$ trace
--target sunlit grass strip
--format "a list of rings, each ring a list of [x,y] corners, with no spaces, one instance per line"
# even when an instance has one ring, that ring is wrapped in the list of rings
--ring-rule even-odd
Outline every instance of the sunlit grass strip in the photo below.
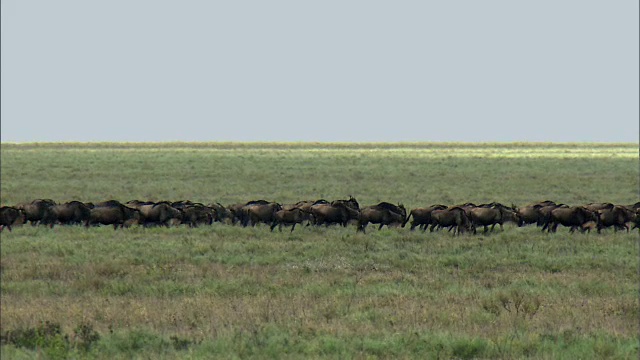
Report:
[[[63,147],[59,144],[45,144],[3,145],[3,151],[44,151],[71,153],[76,152],[88,153],[109,151],[118,152],[150,152],[170,150],[179,153],[199,153],[249,155],[310,157],[314,156],[345,157],[357,156],[419,158],[445,158],[449,157],[464,158],[609,158],[631,159],[639,157],[638,146],[634,144],[553,144],[483,144],[482,146],[466,144],[422,144],[418,143],[411,146],[402,143],[392,144],[316,144],[276,143],[251,146],[250,143],[227,144],[203,143],[150,144],[142,143],[128,144],[124,143],[115,143],[111,144],[67,144]]]

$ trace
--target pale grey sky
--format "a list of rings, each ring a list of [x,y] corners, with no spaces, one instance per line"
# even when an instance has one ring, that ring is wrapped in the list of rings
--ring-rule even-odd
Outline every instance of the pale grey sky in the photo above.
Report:
[[[639,142],[639,1],[546,0],[532,1],[193,1],[40,1],[6,0],[1,2],[1,138],[2,142],[85,141],[562,141]]]

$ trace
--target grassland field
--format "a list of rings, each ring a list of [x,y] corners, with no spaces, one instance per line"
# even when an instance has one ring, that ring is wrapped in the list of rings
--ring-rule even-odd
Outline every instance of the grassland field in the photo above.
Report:
[[[356,234],[355,227],[299,227],[293,232],[269,232],[267,225],[246,228],[217,224],[198,228],[132,228],[114,231],[111,227],[20,227],[1,235],[0,333],[3,337],[2,358],[460,358],[546,358],[550,359],[637,358],[639,325],[638,280],[638,233],[614,232],[571,234],[562,226],[556,234],[542,233],[539,228],[505,225],[505,230],[483,235],[455,237],[445,231],[428,233],[399,228]],[[1,144],[0,201],[4,206],[46,197],[56,201],[147,200],[186,200],[227,204],[263,199],[285,203],[324,198],[330,200],[355,196],[362,206],[387,201],[411,208],[435,204],[499,202],[520,205],[547,199],[574,205],[603,201],[629,205],[639,200],[639,144],[419,143],[373,144],[245,143],[71,143],[63,144]]]

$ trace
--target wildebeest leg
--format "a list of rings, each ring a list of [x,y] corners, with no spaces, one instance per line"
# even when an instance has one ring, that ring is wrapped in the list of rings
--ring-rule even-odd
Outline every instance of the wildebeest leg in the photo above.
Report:
[[[540,231],[544,232],[546,229],[548,233],[550,231],[549,229],[550,225],[550,221],[547,221],[543,223],[542,230]]]
[[[290,232],[291,233],[294,231],[296,224],[297,223],[293,223],[293,225]]]
[[[383,221],[382,223],[381,221],[379,228],[378,226],[378,231],[380,231],[384,225]]]
[[[627,233],[628,232],[628,228],[626,224],[620,225],[621,224],[616,224],[615,226],[614,224],[615,231],[619,230],[624,231],[622,230],[627,229]]]
[[[543,232],[545,231],[545,227],[548,233],[551,232],[556,232],[551,229],[555,226],[557,229],[557,224],[549,222],[550,223],[546,223],[544,227],[543,225]]]

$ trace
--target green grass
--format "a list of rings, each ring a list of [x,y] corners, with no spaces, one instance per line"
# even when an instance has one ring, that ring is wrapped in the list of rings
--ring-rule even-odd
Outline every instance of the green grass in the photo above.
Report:
[[[53,229],[25,226],[1,234],[1,333],[39,328],[45,321],[60,325],[60,335],[39,335],[37,348],[26,341],[1,346],[2,358],[32,358],[39,354],[51,358],[319,358],[636,358],[638,350],[638,233],[571,234],[561,227],[556,234],[541,233],[538,228],[505,226],[505,231],[484,235],[454,237],[448,233],[408,232],[408,228],[375,230],[357,235],[354,227],[298,228],[293,232],[269,232],[268,227],[244,228],[215,224],[209,228],[130,229],[59,227]],[[354,195],[363,206],[381,201],[402,202],[409,208],[437,203],[485,202],[496,201],[519,204],[548,199],[575,205],[599,200],[627,204],[638,201],[638,151],[634,144],[191,144],[2,144],[1,200],[3,205],[41,198],[84,201],[146,199],[233,203],[262,198],[284,203],[321,198],[334,199]],[[74,331],[87,323],[100,338],[86,343]]]

